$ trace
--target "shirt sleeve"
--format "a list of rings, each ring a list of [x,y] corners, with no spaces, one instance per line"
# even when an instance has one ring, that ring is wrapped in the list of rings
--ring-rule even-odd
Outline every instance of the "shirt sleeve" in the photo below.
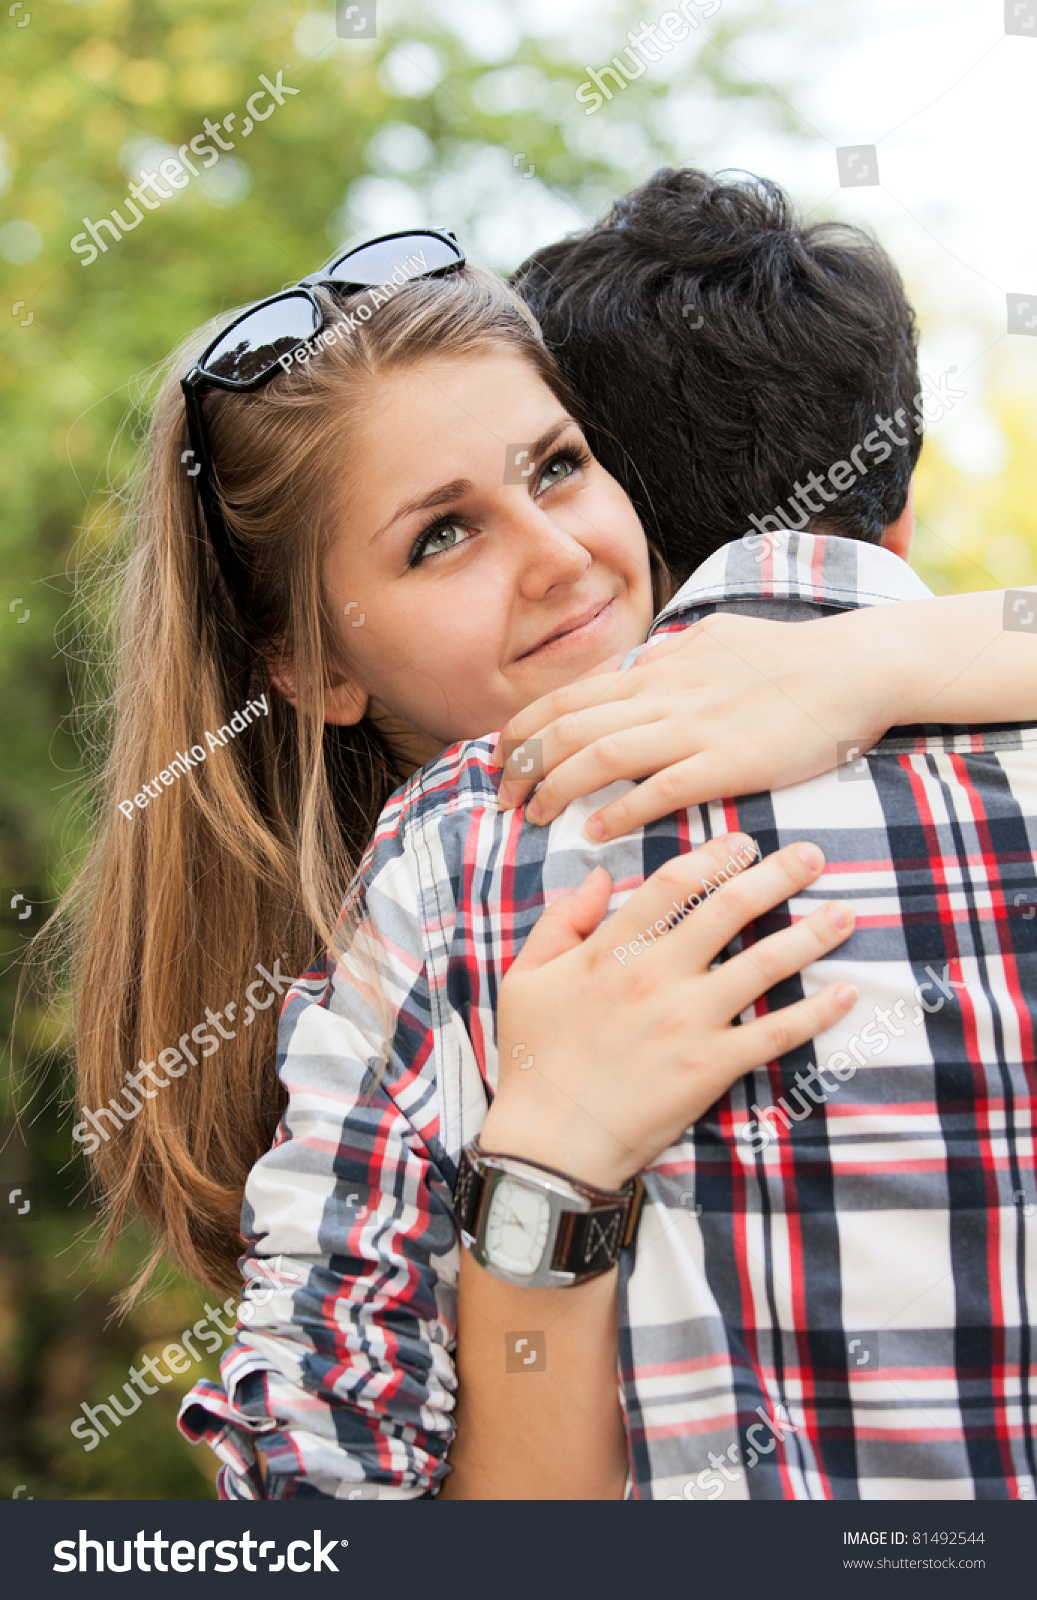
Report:
[[[184,1398],[178,1427],[193,1443],[205,1438],[223,1462],[217,1487],[221,1498],[416,1498],[432,1496],[448,1471],[445,1456],[454,1434],[456,1309],[458,1241],[450,1210],[452,1178],[437,1155],[434,1080],[427,989],[414,921],[389,915],[389,937],[381,945],[382,1010],[354,948],[322,986],[317,968],[289,992],[279,1026],[279,1070],[290,1099],[274,1144],[249,1175],[242,1218],[245,1288],[233,1341],[221,1360],[221,1386],[202,1381]],[[393,1018],[388,1061],[382,1066],[386,1000]],[[257,1466],[256,1447],[266,1456],[265,1476]]]

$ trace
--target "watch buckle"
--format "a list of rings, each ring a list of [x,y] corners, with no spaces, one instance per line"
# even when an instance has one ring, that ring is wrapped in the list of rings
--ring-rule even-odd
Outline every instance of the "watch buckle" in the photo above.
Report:
[[[633,1188],[628,1210],[626,1226],[621,1244],[621,1249],[625,1249],[633,1242],[639,1221],[646,1188],[639,1174],[635,1174],[632,1180]]]

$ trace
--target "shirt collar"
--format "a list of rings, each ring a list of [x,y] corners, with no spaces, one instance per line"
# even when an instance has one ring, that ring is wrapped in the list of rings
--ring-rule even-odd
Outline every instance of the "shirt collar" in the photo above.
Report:
[[[684,611],[724,600],[766,598],[793,599],[846,609],[930,597],[932,592],[906,562],[881,546],[839,536],[790,531],[785,535],[750,535],[724,545],[699,567],[653,621],[649,636]]]

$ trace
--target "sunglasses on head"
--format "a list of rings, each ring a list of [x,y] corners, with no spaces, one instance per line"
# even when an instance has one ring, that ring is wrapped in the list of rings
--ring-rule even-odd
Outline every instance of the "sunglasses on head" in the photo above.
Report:
[[[195,478],[205,526],[217,561],[233,596],[239,594],[243,565],[232,545],[216,497],[210,443],[203,410],[204,393],[210,386],[240,393],[256,391],[289,365],[296,352],[319,336],[325,328],[325,308],[313,291],[317,286],[348,293],[385,286],[399,287],[401,272],[404,282],[446,275],[465,266],[465,254],[450,231],[429,229],[397,232],[378,237],[353,248],[291,287],[250,307],[212,340],[181,378]]]

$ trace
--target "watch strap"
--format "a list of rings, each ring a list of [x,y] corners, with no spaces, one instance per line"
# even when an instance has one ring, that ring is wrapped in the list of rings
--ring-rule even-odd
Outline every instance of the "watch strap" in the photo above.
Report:
[[[474,1163],[470,1149],[466,1147],[460,1151],[453,1195],[453,1207],[455,1221],[462,1232],[471,1235],[475,1234],[478,1214],[484,1186],[484,1180]]]
[[[609,1269],[617,1260],[625,1238],[629,1199],[620,1205],[593,1210],[585,1214],[566,1212],[556,1240],[553,1265],[558,1271],[571,1271],[579,1278],[598,1274]]]

